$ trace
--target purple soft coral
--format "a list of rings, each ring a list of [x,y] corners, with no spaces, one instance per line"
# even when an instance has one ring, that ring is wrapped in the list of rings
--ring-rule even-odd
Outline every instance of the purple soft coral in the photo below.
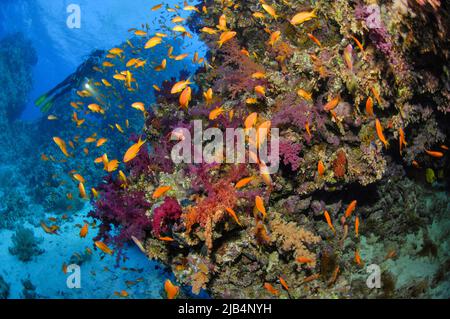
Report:
[[[155,209],[152,222],[152,226],[153,232],[156,237],[160,237],[162,233],[167,233],[170,229],[168,224],[175,222],[180,218],[182,211],[181,207],[176,199],[170,197],[166,197],[164,201],[160,206]]]
[[[306,126],[307,122],[310,126],[313,122],[317,132],[321,132],[324,128],[326,120],[326,114],[322,115],[319,111],[319,107],[310,105],[303,101],[298,103],[295,93],[287,96],[286,99],[282,101],[278,112],[274,114],[272,121],[272,126],[282,129],[284,125],[291,128],[296,126],[299,131],[303,132],[303,137],[306,142],[310,143],[313,137],[307,133]]]
[[[96,202],[94,210],[89,213],[90,216],[101,221],[100,230],[96,240],[104,239],[107,242],[112,242],[120,247],[133,236],[139,239],[144,239],[146,234],[151,228],[151,224],[149,219],[146,215],[147,210],[152,206],[146,200],[143,192],[130,191],[122,187],[122,183],[117,180],[114,180],[112,176],[108,176],[105,181],[99,188],[102,194],[101,199]],[[111,231],[113,227],[117,227],[119,232],[118,235],[112,236]]]
[[[356,8],[355,13],[357,18],[364,21],[366,25],[370,32],[369,36],[371,40],[378,50],[394,62],[395,58],[393,54],[393,49],[391,37],[382,21],[381,16],[380,8],[377,4],[373,4],[368,6],[361,6]]]
[[[296,171],[300,167],[301,161],[299,154],[302,148],[302,144],[294,143],[290,141],[286,140],[281,140],[279,144],[279,151],[280,155],[283,159],[283,163],[286,165],[290,165],[292,170],[292,171]]]

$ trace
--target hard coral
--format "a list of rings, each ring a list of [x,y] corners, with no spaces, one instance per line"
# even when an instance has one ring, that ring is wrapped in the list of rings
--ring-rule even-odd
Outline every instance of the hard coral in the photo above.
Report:
[[[45,251],[38,247],[39,243],[43,239],[39,239],[34,236],[33,230],[26,228],[22,226],[19,226],[16,231],[12,238],[13,246],[9,248],[10,253],[17,256],[21,261],[26,262],[30,261],[35,256],[42,254]]]

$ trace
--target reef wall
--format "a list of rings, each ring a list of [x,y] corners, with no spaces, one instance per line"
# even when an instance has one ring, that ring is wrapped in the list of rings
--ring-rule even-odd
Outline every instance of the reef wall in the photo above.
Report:
[[[191,79],[185,73],[159,87],[156,102],[145,111],[144,145],[134,159],[126,163],[127,177],[111,174],[99,188],[100,196],[91,215],[102,221],[98,239],[120,246],[133,239],[148,256],[162,261],[171,268],[179,282],[192,287],[194,294],[204,288],[217,298],[270,298],[448,297],[448,267],[449,259],[445,252],[448,238],[437,224],[448,224],[448,180],[449,168],[448,145],[450,101],[448,59],[449,3],[436,1],[269,1],[216,1],[201,3],[188,22],[191,31],[199,33],[209,48],[208,61]],[[174,164],[170,156],[175,142],[168,138],[174,128],[181,127],[192,133],[192,120],[202,120],[204,128],[275,127],[280,129],[280,170],[268,176],[260,159],[254,164]],[[365,266],[372,263],[383,265],[383,289],[373,291],[364,286]],[[433,271],[423,274],[423,283],[419,285],[416,277],[401,277],[401,267],[415,267],[416,261],[432,266]],[[117,225],[120,230],[118,235],[111,231]]]

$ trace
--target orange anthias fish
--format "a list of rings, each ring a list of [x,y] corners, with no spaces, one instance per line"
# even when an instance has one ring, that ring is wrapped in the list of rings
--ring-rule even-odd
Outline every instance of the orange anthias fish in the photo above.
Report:
[[[40,224],[42,228],[46,233],[51,234],[57,234],[57,228],[58,230],[57,226],[53,227],[54,226],[50,227],[48,226],[42,221],[41,220]]]
[[[106,171],[110,173],[116,171],[118,169],[119,161],[116,159],[109,161],[106,167]]]
[[[317,17],[315,13],[315,10],[308,12],[307,11],[298,13],[290,20],[290,23],[294,25],[299,25],[304,23],[305,22]]]
[[[262,6],[265,11],[271,16],[275,19],[279,18],[278,17],[274,8],[267,4],[263,3]]]
[[[183,54],[181,54],[173,57],[174,60],[179,61],[183,60],[184,59],[190,55],[187,53]]]
[[[320,159],[318,162],[318,166],[317,168],[319,176],[323,176],[323,175],[325,171],[325,167],[322,161]]]
[[[357,204],[357,200],[353,200],[349,205],[346,210],[344,215],[346,218],[350,217],[350,216],[355,209]]]
[[[303,98],[308,101],[312,101],[312,94],[308,92],[303,89],[298,89],[297,91],[297,95]]]
[[[312,136],[310,128],[309,122],[306,122],[305,125],[305,129],[309,137],[310,137]]]
[[[266,74],[262,72],[256,72],[252,74],[251,77],[255,79],[262,79],[266,77]]]
[[[379,120],[377,118],[376,121],[376,130],[378,137],[384,145],[386,149],[387,148],[389,144],[385,137],[383,133],[383,129],[381,124]]]
[[[313,281],[319,278],[320,278],[320,273],[316,274],[314,274],[307,277],[302,281],[303,284],[306,283]]]
[[[175,299],[178,294],[180,289],[179,287],[174,285],[168,278],[165,282],[164,287],[165,291],[167,295],[167,299]]]
[[[105,253],[111,255],[113,254],[113,250],[112,250],[104,243],[100,241],[97,241],[93,244],[95,244],[95,246]]]
[[[208,34],[216,34],[217,32],[217,30],[207,27],[202,27],[204,28],[200,29],[200,31]]]
[[[266,282],[265,284],[264,282],[264,288],[270,293],[277,296],[278,294],[279,296],[279,290],[275,289],[271,284]]]
[[[88,227],[89,227],[87,223],[86,222],[82,228],[81,228],[80,232],[80,236],[81,238],[85,238],[88,233]]]
[[[310,263],[314,261],[310,258],[306,257],[299,256],[301,257],[297,257],[296,260],[299,263]]]
[[[272,33],[271,33],[269,41],[269,45],[274,46],[274,45],[279,39],[281,35],[281,31],[276,31]]]
[[[129,293],[127,291],[123,290],[119,291],[121,292],[114,292],[114,295],[122,298],[126,298],[129,297]]]
[[[132,104],[131,107],[142,112],[145,112],[145,107],[144,103],[140,102],[136,102]]]
[[[242,225],[239,220],[237,216],[235,211],[232,209],[228,207],[225,208],[225,209],[227,212],[235,221],[239,226],[243,226]]]
[[[280,284],[282,285],[285,290],[289,291],[289,287],[286,282],[282,277],[279,277]]]
[[[79,190],[80,197],[84,199],[87,198],[87,197],[84,185],[81,181],[78,186]]]
[[[143,141],[139,138],[138,142],[132,145],[126,152],[123,159],[123,162],[126,163],[132,160],[136,157],[139,152],[141,148],[145,143],[145,141]]]
[[[352,36],[351,37],[355,42],[358,47],[361,51],[362,52],[364,52],[364,49],[362,44],[361,43],[356,37]]]
[[[247,177],[242,179],[236,183],[235,188],[238,189],[242,188],[246,186],[248,184],[253,180],[254,180],[255,177],[253,176],[249,176],[251,177]]]
[[[212,100],[213,98],[213,92],[212,88],[210,88],[205,92],[204,91],[203,95],[208,105]]]
[[[105,138],[101,138],[97,141],[96,146],[96,147],[100,147],[105,144],[108,140]]]
[[[255,112],[252,113],[246,117],[245,122],[244,120],[244,125],[245,129],[249,129],[255,126],[257,121],[258,114]]]
[[[192,93],[190,86],[187,86],[182,92],[179,99],[180,106],[185,109],[187,109],[192,97],[191,95]]]
[[[329,215],[328,211],[325,210],[324,213],[325,218],[327,223],[331,230],[335,233],[335,230],[333,225],[331,221],[330,215]]]
[[[217,25],[217,29],[224,31],[228,30],[227,29],[227,18],[223,13],[219,18],[219,25]]]
[[[153,200],[154,199],[158,199],[159,198],[172,189],[172,187],[170,186],[161,186],[157,188],[152,195]]]
[[[446,151],[450,150],[449,149],[449,147],[445,145],[440,145],[440,148]]]
[[[85,181],[84,177],[79,174],[74,174],[73,176],[75,180],[79,181],[77,182],[85,183]]]
[[[396,257],[397,254],[395,250],[390,250],[385,257],[386,261],[387,259],[391,259],[395,257]]]
[[[171,237],[166,236],[164,237],[159,237],[158,239],[162,241],[169,242],[171,242],[176,241]]]
[[[355,220],[355,236],[358,237],[359,235],[359,217],[357,216]]]
[[[151,8],[151,11],[156,11],[160,9],[163,5],[164,4],[160,4],[156,5]]]
[[[382,103],[380,95],[378,91],[375,87],[372,87],[371,90],[375,97],[375,100],[376,98],[378,104],[381,105]]]
[[[361,266],[362,264],[361,258],[359,252],[357,248],[355,251],[355,261],[357,265]]]
[[[104,110],[100,105],[96,104],[90,104],[89,106],[88,104],[88,109],[95,113],[97,113],[104,114],[105,112]]]
[[[160,37],[155,36],[148,40],[144,47],[145,49],[149,49],[154,47],[159,44],[162,43],[162,38]]]
[[[181,92],[190,84],[192,84],[189,79],[181,81],[180,81],[175,84],[172,88],[171,90],[171,94],[176,94]]]
[[[223,107],[219,107],[215,109],[210,112],[209,117],[210,120],[214,120],[218,118],[218,117],[224,113],[224,109]]]
[[[336,108],[340,101],[340,95],[338,95],[324,105],[324,110],[327,111],[334,110],[332,109]]]
[[[67,274],[67,264],[65,263],[63,263],[62,268],[63,273],[66,274]]]
[[[234,31],[225,31],[227,32],[223,32],[220,36],[220,38],[218,42],[219,48],[221,48],[223,44],[227,42],[236,36],[237,33]]]
[[[373,116],[374,115],[373,108],[373,99],[371,97],[368,97],[367,101],[366,99],[366,106],[365,104],[366,112],[369,116]]]
[[[309,33],[307,34],[310,39],[320,47],[322,47],[322,44],[321,43],[313,34]]]
[[[154,70],[158,72],[166,69],[167,65],[167,60],[165,59],[163,59],[160,65],[159,65],[155,67],[154,66]]]
[[[445,155],[443,153],[439,151],[435,151],[425,150],[426,153],[431,156],[437,158],[441,158]]]
[[[69,157],[69,155],[67,151],[66,144],[61,138],[57,137],[53,137],[54,142],[55,142],[66,157]]]
[[[402,154],[403,148],[404,146],[405,148],[407,144],[405,138],[405,134],[402,128],[399,128],[399,150],[400,154]]]
[[[265,208],[263,199],[259,196],[256,196],[255,199],[255,205],[257,209],[263,216],[265,218],[267,213]]]
[[[264,87],[260,85],[256,86],[254,90],[256,91],[254,92],[261,96],[264,97],[265,97],[266,91]]]

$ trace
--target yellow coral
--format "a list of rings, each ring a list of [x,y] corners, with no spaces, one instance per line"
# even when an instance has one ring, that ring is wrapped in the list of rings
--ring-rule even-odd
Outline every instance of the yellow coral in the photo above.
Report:
[[[307,249],[306,245],[317,244],[321,241],[320,236],[316,236],[311,232],[299,226],[294,222],[287,222],[283,221],[280,215],[276,214],[274,218],[269,223],[271,230],[271,238],[273,243],[276,243],[283,252],[294,252],[294,258],[305,257],[313,261],[307,264],[314,269],[316,263],[316,254]]]

